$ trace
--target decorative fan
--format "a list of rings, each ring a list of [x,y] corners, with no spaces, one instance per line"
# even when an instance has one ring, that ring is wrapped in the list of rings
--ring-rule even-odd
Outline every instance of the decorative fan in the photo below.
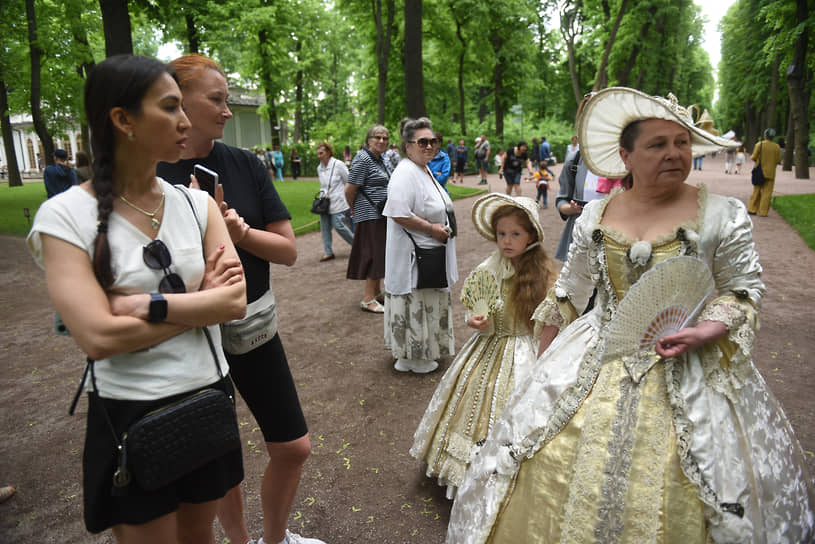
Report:
[[[478,268],[471,273],[465,282],[461,295],[461,302],[475,315],[481,315],[486,316],[492,313],[495,309],[500,297],[500,289],[492,273],[483,268]]]
[[[713,291],[713,278],[708,266],[698,258],[686,256],[668,258],[644,273],[637,282],[633,284],[619,304],[617,311],[609,325],[608,336],[604,358],[609,359],[622,357],[631,376],[636,383],[659,359],[654,350],[654,346],[659,338],[672,334],[689,325]]]

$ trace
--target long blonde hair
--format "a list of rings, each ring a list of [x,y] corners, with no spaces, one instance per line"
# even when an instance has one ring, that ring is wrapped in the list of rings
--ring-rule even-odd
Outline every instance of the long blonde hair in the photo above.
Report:
[[[556,276],[551,259],[541,245],[539,244],[521,255],[518,259],[518,264],[515,270],[515,279],[510,294],[509,300],[515,316],[519,323],[523,323],[531,333],[533,327],[530,321],[534,311],[546,295],[549,289],[553,284]],[[539,242],[537,232],[526,212],[516,206],[504,205],[499,208],[493,213],[491,222],[494,233],[497,228],[497,222],[504,217],[514,217],[522,227],[531,237],[530,245]]]

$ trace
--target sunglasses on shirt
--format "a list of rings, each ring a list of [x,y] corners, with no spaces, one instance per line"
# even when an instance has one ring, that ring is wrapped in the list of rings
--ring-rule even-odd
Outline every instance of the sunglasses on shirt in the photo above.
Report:
[[[186,293],[185,285],[181,277],[176,273],[169,271],[172,261],[170,253],[166,245],[160,239],[156,239],[143,247],[143,259],[145,264],[151,269],[163,271],[164,276],[159,285],[159,292],[164,294],[179,293]]]

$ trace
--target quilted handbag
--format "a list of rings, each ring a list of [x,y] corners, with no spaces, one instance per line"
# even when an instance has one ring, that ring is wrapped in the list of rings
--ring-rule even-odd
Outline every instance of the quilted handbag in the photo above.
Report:
[[[233,404],[225,392],[217,389],[206,388],[147,414],[132,424],[122,437],[118,468],[114,475],[114,486],[125,487],[130,481],[130,475],[140,487],[148,491],[153,491],[161,488],[217,458],[241,447],[240,437]]]

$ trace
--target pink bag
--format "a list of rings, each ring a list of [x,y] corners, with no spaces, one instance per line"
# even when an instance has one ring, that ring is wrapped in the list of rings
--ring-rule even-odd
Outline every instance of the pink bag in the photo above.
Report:
[[[610,193],[613,188],[622,186],[621,185],[622,178],[611,179],[603,177],[598,177],[596,192],[606,194]]]

